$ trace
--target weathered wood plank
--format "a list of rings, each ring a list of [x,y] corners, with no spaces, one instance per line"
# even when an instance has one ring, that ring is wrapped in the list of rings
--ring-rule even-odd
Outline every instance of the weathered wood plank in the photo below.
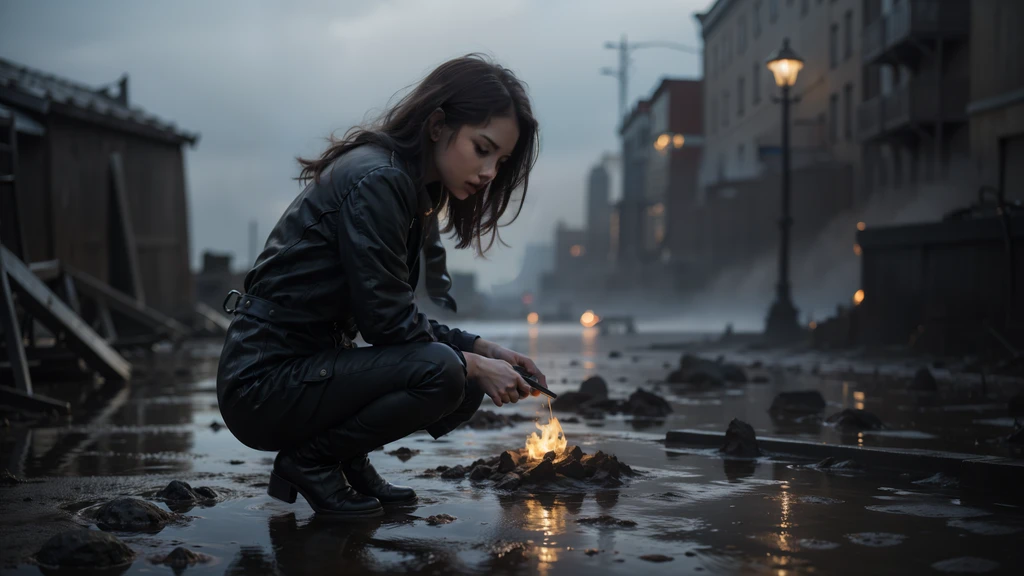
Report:
[[[66,335],[68,347],[80,355],[89,366],[108,379],[129,380],[131,373],[130,364],[113,348],[109,345],[62,301],[23,263],[4,247],[0,247],[5,268],[14,288],[24,296],[22,304],[38,320],[55,333],[63,330]]]
[[[7,271],[8,250],[4,249],[0,256],[0,328],[5,333],[7,354],[10,362],[16,389],[23,394],[32,395],[33,391],[32,384],[24,349],[21,331],[14,306],[13,297]]]

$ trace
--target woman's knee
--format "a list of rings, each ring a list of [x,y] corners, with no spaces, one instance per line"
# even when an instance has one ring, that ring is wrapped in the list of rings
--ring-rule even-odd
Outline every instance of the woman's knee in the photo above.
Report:
[[[438,400],[446,412],[452,411],[462,403],[465,394],[466,376],[466,368],[459,356],[452,348],[445,344],[437,343],[431,343],[426,345],[421,353],[421,359],[432,365],[431,373],[428,379],[432,388],[437,392]]]

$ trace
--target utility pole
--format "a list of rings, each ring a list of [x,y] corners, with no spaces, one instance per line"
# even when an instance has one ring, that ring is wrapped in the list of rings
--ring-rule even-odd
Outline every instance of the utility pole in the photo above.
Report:
[[[702,54],[701,49],[677,43],[664,41],[637,42],[629,43],[624,33],[619,42],[606,42],[604,48],[617,50],[619,62],[617,70],[606,66],[600,70],[600,74],[615,77],[618,81],[619,86],[618,111],[618,120],[617,124],[623,120],[627,109],[629,70],[631,62],[630,56],[631,52],[638,49],[659,47],[671,49],[690,54]]]

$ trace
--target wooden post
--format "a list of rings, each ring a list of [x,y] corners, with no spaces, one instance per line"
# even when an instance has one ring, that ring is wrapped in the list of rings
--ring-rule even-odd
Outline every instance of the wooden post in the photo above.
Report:
[[[123,165],[120,153],[115,152],[110,155],[110,187],[109,216],[110,262],[109,282],[114,288],[133,297],[141,304],[146,304],[138,261],[138,248],[130,211],[127,193],[124,182]]]

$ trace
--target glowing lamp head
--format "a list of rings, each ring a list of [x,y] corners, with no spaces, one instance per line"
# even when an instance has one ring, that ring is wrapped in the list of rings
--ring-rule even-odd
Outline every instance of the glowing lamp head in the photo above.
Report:
[[[798,74],[804,65],[804,61],[790,48],[788,38],[784,38],[782,47],[777,51],[770,55],[765,64],[773,74],[777,85],[780,87],[791,87],[795,84]]]

